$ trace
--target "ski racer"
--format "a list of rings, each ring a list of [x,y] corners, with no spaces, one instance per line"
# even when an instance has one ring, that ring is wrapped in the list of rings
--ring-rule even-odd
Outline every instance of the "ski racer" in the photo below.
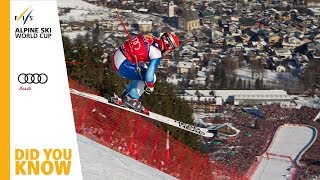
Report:
[[[120,97],[116,96],[110,101],[119,105],[128,107],[142,113],[148,114],[148,110],[142,106],[139,99],[145,91],[148,95],[154,91],[154,84],[156,80],[155,72],[162,58],[167,55],[173,50],[179,46],[179,39],[173,32],[167,32],[162,34],[160,38],[149,35],[139,35],[127,41],[118,48],[114,53],[112,59],[112,65],[115,72],[119,75],[126,78],[133,80],[126,86],[125,90]]]

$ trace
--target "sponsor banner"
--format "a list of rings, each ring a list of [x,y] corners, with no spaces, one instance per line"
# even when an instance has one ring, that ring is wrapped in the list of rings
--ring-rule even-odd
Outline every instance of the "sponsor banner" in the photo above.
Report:
[[[10,1],[10,163],[10,179],[82,179],[79,155],[73,118],[70,95],[69,89],[59,22],[57,5],[56,1],[30,1],[20,0],[18,1]]]

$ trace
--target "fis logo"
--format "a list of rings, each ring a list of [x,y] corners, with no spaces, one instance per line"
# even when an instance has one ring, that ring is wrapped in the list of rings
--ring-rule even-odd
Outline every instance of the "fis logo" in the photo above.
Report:
[[[23,25],[26,24],[27,21],[29,20],[29,21],[33,20],[33,16],[31,14],[33,10],[31,9],[31,5],[30,7],[24,10],[19,16],[15,16],[15,21],[17,22],[21,20],[23,21]]]

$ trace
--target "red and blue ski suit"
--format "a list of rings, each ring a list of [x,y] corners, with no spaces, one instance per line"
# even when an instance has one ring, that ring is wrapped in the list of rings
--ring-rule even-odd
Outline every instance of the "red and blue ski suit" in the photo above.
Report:
[[[153,87],[156,80],[155,72],[159,64],[162,57],[161,50],[162,45],[161,40],[155,37],[148,35],[139,35],[134,38],[127,41],[116,50],[113,55],[112,60],[112,64],[115,72],[121,76],[133,80],[127,85],[126,90],[131,97],[135,99],[139,99],[144,92],[145,84],[149,87]],[[141,70],[139,74],[137,70],[137,67]],[[150,63],[147,67],[145,63]]]

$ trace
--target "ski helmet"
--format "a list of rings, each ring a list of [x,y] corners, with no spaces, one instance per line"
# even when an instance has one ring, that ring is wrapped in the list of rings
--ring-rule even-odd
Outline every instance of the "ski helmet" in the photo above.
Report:
[[[172,50],[178,47],[179,45],[179,38],[174,34],[170,32],[167,32],[163,34],[160,39],[163,41],[164,45],[164,49],[167,50]]]

